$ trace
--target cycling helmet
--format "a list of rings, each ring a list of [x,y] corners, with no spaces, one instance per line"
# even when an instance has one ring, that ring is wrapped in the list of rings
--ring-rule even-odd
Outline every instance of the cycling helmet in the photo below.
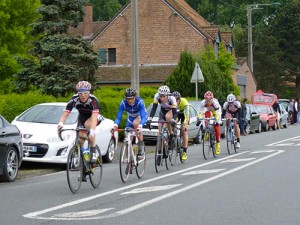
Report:
[[[204,95],[204,98],[207,100],[212,100],[214,97],[213,93],[211,91],[207,91]]]
[[[176,99],[177,100],[181,98],[181,94],[177,91],[176,91],[172,93],[174,94],[173,95]]]
[[[132,98],[136,96],[137,94],[136,90],[132,88],[128,88],[125,90],[125,94],[126,98]]]
[[[234,102],[236,99],[235,95],[231,94],[230,93],[227,97],[227,101],[230,102]]]
[[[79,81],[77,85],[76,86],[77,93],[78,92],[90,91],[91,89],[91,84],[87,81]]]
[[[170,92],[170,90],[168,86],[163,86],[159,87],[158,91],[159,95],[168,95]]]

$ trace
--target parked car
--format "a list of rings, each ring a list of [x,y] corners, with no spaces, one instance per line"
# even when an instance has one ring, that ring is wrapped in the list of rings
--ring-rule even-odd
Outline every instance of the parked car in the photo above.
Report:
[[[188,130],[189,138],[193,140],[193,143],[197,144],[200,143],[200,131],[199,127],[196,126],[198,114],[197,110],[195,109],[193,105],[190,105],[190,120]],[[157,123],[153,123],[152,125],[151,123],[151,130],[145,125],[142,130],[144,140],[147,141],[155,141],[157,140],[158,132],[158,125]],[[160,110],[160,105],[159,103],[155,114],[152,120],[153,122],[157,122],[158,121],[158,117]],[[153,104],[151,104],[146,108],[148,116],[149,117],[151,111],[153,106]]]
[[[268,105],[256,105],[257,108],[260,114],[261,119],[262,123],[262,128],[264,131],[268,131],[271,126],[273,130],[276,130],[277,128],[277,120],[276,115],[272,106]]]
[[[260,114],[256,106],[251,104],[246,104],[247,111],[246,118],[246,128],[245,130],[247,134],[257,132],[255,133],[260,133],[262,130],[262,123],[261,119]]]
[[[286,111],[285,104],[281,103],[279,103],[280,111],[281,111],[280,118],[280,123],[281,127],[286,128],[287,128],[287,126],[289,122],[288,123],[289,119],[289,113]]]
[[[288,113],[289,99],[279,99],[277,100],[279,104],[283,104],[282,105]]]
[[[0,115],[0,133],[1,131],[0,140],[0,181],[12,182],[16,180],[20,166],[21,166],[23,155],[23,148],[21,134],[19,129],[15,126],[8,122],[4,117]]]
[[[23,160],[33,162],[58,163],[65,164],[67,161],[67,156],[69,151],[73,145],[76,134],[71,131],[63,132],[64,141],[60,140],[57,133],[57,128],[60,118],[64,111],[67,103],[44,103],[33,106],[15,118],[12,123],[18,127],[22,133],[23,146],[24,156]],[[117,143],[112,139],[110,131],[114,123],[111,119],[105,119],[95,128],[96,136],[96,142],[100,149],[102,155],[105,162],[112,162]],[[78,111],[74,108],[70,114],[64,125],[64,128],[76,128],[77,125]],[[116,137],[119,134],[115,133]]]
[[[197,110],[197,111],[199,115],[200,106],[200,102],[202,101],[195,101],[193,100],[188,102],[192,105],[193,105],[196,110]],[[225,123],[222,123],[220,126],[221,137],[224,138],[225,138],[225,134],[226,130],[225,127]],[[222,108],[222,105],[221,106]]]

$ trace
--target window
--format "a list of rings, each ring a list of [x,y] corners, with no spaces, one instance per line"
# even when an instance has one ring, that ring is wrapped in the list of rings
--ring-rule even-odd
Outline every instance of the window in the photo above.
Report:
[[[107,59],[106,61],[107,56],[106,58],[107,52],[108,51],[104,48],[102,48],[99,50],[100,64],[106,64],[106,63]]]
[[[116,48],[108,48],[108,64],[111,65],[115,65],[116,63]]]

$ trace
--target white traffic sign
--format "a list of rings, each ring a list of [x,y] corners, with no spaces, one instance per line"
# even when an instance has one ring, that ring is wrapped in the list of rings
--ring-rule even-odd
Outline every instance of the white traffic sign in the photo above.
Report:
[[[191,81],[191,83],[204,82],[204,78],[200,67],[198,63],[196,61],[195,66],[192,76]]]

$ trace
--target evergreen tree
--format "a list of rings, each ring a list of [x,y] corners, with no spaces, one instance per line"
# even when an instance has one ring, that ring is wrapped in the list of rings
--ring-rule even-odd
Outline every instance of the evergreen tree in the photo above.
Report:
[[[84,5],[84,0],[67,0],[63,1],[55,0],[41,0],[42,5],[37,11],[43,16],[33,24],[32,34],[38,37],[38,40],[34,42],[33,55],[38,58],[38,63],[23,61],[28,67],[16,75],[18,80],[16,84],[18,88],[17,91],[27,91],[31,84],[41,89],[43,93],[51,94],[56,97],[60,95],[64,96],[74,91],[75,84],[80,80],[87,80],[93,84],[95,81],[94,73],[98,66],[98,56],[91,48],[88,42],[81,37],[70,36],[67,32],[70,26],[77,27],[84,13],[83,9]],[[26,89],[21,89],[22,85],[25,85]]]

